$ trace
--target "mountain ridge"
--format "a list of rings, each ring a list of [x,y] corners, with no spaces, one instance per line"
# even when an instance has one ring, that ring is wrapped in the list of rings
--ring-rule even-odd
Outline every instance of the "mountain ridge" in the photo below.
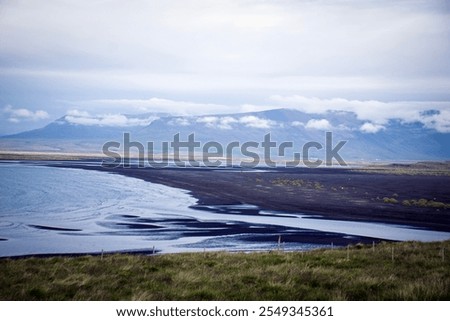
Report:
[[[175,135],[179,134],[180,140],[185,141],[191,133],[200,143],[216,142],[225,146],[231,142],[253,142],[261,145],[266,134],[270,134],[270,138],[279,145],[284,142],[292,142],[294,147],[286,152],[289,155],[302,150],[302,146],[309,142],[317,142],[324,147],[323,151],[319,149],[310,149],[318,155],[325,151],[325,133],[331,131],[334,145],[341,141],[346,141],[341,151],[348,160],[441,160],[450,159],[450,133],[440,133],[419,123],[406,123],[394,118],[385,124],[377,124],[357,118],[356,114],[349,112],[306,113],[293,109],[281,108],[255,112],[182,116],[170,116],[166,114],[114,115],[94,116],[84,113],[63,116],[41,128],[16,134],[0,137],[0,143],[10,140],[20,141],[25,139],[30,145],[35,141],[44,140],[48,146],[57,141],[62,145],[66,141],[70,142],[77,141],[85,143],[115,141],[123,143],[124,133],[129,133],[131,141],[141,142],[145,147],[147,142],[153,142],[156,149],[161,148],[163,142],[172,142]]]

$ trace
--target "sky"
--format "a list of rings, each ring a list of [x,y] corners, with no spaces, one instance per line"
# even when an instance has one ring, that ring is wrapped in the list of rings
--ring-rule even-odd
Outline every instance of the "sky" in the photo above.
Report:
[[[408,121],[421,121],[441,132],[450,132],[450,0],[377,1],[343,0],[265,0],[210,0],[121,1],[115,0],[61,1],[0,0],[0,136],[40,127],[64,115],[88,115],[107,118],[112,125],[116,119],[123,124],[125,115],[152,112],[183,115],[222,114],[282,108],[292,108],[312,113],[324,113],[329,110],[354,111],[360,119],[369,121],[372,126],[382,126],[393,118]],[[432,109],[440,112],[430,116],[425,111]]]

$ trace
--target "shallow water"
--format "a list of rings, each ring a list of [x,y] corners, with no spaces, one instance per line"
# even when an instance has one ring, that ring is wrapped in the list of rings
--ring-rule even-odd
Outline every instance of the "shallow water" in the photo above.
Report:
[[[362,237],[368,237],[395,240],[418,240],[427,241],[449,239],[450,233],[421,230],[400,226],[366,223],[326,220],[301,214],[284,213],[265,211],[248,204],[206,207],[196,205],[196,200],[186,191],[123,176],[89,170],[61,168],[7,162],[0,165],[0,256],[7,256],[50,253],[80,253],[110,251],[150,251],[174,252],[210,250],[269,250],[282,246],[287,250],[302,250],[360,241]]]

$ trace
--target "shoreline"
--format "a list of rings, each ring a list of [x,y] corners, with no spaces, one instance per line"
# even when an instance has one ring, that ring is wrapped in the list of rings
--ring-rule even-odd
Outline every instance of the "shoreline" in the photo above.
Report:
[[[232,216],[234,212],[239,215],[285,217],[290,215],[299,214],[316,219],[350,222],[365,222],[404,226],[417,229],[450,232],[448,209],[418,208],[415,214],[411,209],[408,216],[404,216],[404,206],[376,201],[350,203],[356,198],[365,195],[366,199],[371,196],[361,192],[369,186],[375,191],[383,185],[394,188],[385,181],[394,181],[401,186],[409,185],[412,191],[428,191],[429,185],[440,186],[448,182],[449,177],[425,176],[401,176],[390,174],[355,172],[351,169],[339,169],[327,168],[315,169],[297,168],[293,169],[279,168],[275,169],[197,168],[109,168],[101,167],[97,161],[90,160],[64,161],[33,161],[29,164],[63,168],[73,168],[100,171],[130,177],[185,190],[198,201],[189,208],[208,212],[210,216],[225,214]],[[228,249],[240,252],[268,251],[277,250],[276,243],[279,235],[283,235],[283,249],[286,242],[287,252],[298,243],[306,246],[296,250],[307,251],[315,248],[308,248],[308,244],[315,244],[323,248],[340,247],[350,244],[370,244],[385,241],[401,243],[401,239],[391,240],[385,238],[365,236],[347,237],[353,233],[328,232],[298,226],[296,231],[291,231],[285,226],[265,225],[264,231],[257,231],[248,222],[230,226],[220,223],[208,224],[196,220],[183,222],[186,236],[216,236],[220,238],[232,236],[235,240],[249,244],[261,244],[261,249]],[[101,251],[78,253],[45,253],[5,256],[4,258],[101,255]],[[143,250],[106,251],[104,254],[126,253],[131,254],[155,254],[162,251]],[[130,216],[125,224],[132,228],[141,228],[138,217],[134,218]],[[343,186],[343,191],[336,191],[329,187],[338,182]],[[203,250],[218,251],[214,242]],[[340,195],[341,204],[333,203],[336,199],[336,192]],[[349,211],[344,215],[335,208],[345,208]],[[196,245],[190,252],[198,252],[200,246]],[[223,234],[216,234],[215,229],[223,229]],[[378,211],[377,215],[370,214],[370,210]],[[447,193],[445,188],[440,190],[441,194]],[[292,197],[299,194],[303,197]],[[375,209],[369,207],[375,204]]]
[[[165,254],[158,250],[153,251],[151,250],[140,250],[132,251],[134,250],[127,251],[123,251],[118,250],[118,251],[91,252],[86,252],[64,253],[46,253],[26,254],[7,256],[0,256],[0,260],[6,260],[8,259],[13,260],[17,260],[31,258],[53,258],[57,257],[64,258],[74,258],[87,256],[98,257],[114,255],[118,254],[125,255],[141,255],[148,256]]]
[[[437,199],[445,204],[450,203],[450,177],[431,175],[400,175],[389,173],[377,173],[338,168],[276,168],[253,170],[202,168],[139,168],[135,167],[125,168],[108,168],[90,165],[61,163],[50,166],[74,168],[109,172],[186,190],[198,200],[196,207],[208,206],[249,204],[257,206],[263,210],[319,216],[325,219],[402,225],[445,232],[450,232],[450,208],[439,208],[402,205],[402,199]],[[397,203],[386,202],[383,198],[391,198],[399,194]]]

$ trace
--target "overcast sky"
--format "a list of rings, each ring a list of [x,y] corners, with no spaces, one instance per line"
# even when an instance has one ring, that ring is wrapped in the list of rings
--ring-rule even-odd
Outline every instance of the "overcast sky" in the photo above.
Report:
[[[194,114],[227,113],[285,107],[311,112],[324,112],[329,109],[354,111],[361,118],[382,126],[391,118],[400,118],[409,121],[418,120],[422,111],[433,108],[441,111],[435,126],[438,131],[450,132],[450,0],[380,1],[347,0],[343,1],[257,0],[195,1],[186,0],[144,1],[93,0],[87,1],[42,1],[0,0],[0,134],[12,133],[41,126],[68,113],[87,113],[91,115],[112,115],[120,113],[165,112],[187,115]]]

